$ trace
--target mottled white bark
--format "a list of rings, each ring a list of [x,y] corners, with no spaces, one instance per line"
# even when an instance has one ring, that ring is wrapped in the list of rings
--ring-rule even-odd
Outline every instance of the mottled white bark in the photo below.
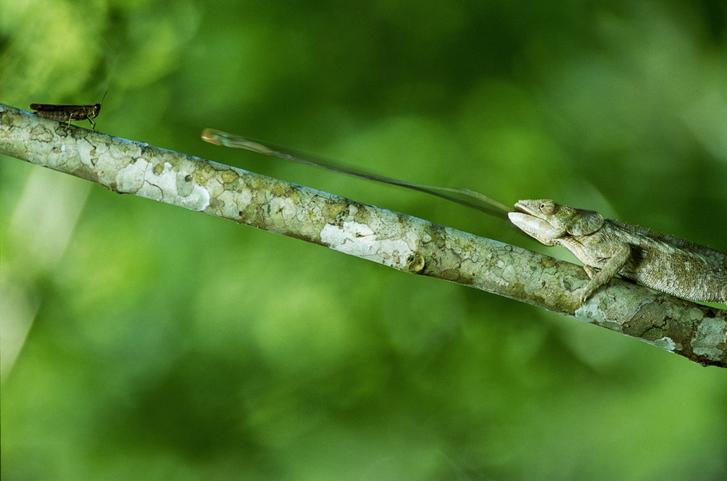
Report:
[[[599,291],[583,306],[578,306],[573,292],[586,283],[587,277],[581,267],[520,248],[405,215],[196,157],[40,118],[29,113],[0,104],[0,153],[93,181],[119,193],[132,194],[198,211],[311,242],[403,271],[448,280],[573,316],[609,329],[640,338],[667,350],[708,365],[727,366],[727,312],[688,302],[616,279]]]

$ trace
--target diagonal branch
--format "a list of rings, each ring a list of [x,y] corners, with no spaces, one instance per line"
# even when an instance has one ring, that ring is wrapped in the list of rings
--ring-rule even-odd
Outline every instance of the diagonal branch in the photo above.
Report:
[[[0,153],[89,180],[119,193],[132,194],[220,217],[310,242],[407,272],[451,281],[569,315],[646,341],[700,363],[727,367],[727,312],[692,303],[617,279],[598,292],[580,308],[573,293],[588,281],[581,267],[514,246],[338,196],[196,157],[41,118],[24,111],[0,104]]]

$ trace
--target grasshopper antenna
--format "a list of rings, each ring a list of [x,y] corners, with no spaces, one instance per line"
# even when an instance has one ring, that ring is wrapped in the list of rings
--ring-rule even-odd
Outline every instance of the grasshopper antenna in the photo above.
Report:
[[[434,186],[413,183],[360,170],[355,168],[344,166],[322,158],[293,151],[293,150],[264,143],[244,137],[211,128],[207,128],[202,131],[201,139],[206,142],[227,147],[243,149],[260,154],[302,164],[318,167],[356,177],[405,188],[433,195],[480,211],[497,218],[508,219],[507,214],[511,209],[500,203],[478,192],[467,189]]]

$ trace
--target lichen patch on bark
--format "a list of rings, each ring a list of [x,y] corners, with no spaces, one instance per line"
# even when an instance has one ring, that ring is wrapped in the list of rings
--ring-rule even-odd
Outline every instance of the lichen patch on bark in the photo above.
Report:
[[[705,318],[700,324],[692,342],[692,351],[697,355],[711,361],[717,361],[724,358],[724,353],[727,346],[727,323],[724,319],[712,318]]]
[[[321,242],[334,250],[366,259],[399,269],[406,269],[410,258],[415,254],[406,239],[394,238],[390,239],[382,238],[368,225],[346,220],[342,225],[326,224],[320,234]]]
[[[671,338],[667,336],[665,336],[650,342],[654,345],[670,352],[673,352],[678,349],[681,349],[681,345],[677,343]]]
[[[175,171],[170,163],[166,162],[153,164],[142,158],[137,158],[135,161],[118,170],[115,180],[116,190],[121,193],[133,194],[158,201],[177,204],[188,209],[202,211],[208,207],[210,202],[210,192],[203,186],[194,184],[185,180],[186,175]]]

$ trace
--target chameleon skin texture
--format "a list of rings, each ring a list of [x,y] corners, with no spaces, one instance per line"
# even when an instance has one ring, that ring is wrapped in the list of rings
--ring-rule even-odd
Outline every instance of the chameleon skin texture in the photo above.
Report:
[[[574,293],[588,283],[588,277],[581,267],[530,251],[406,215],[196,157],[49,120],[0,104],[0,153],[89,180],[115,192],[140,196],[314,243],[402,271],[451,281],[576,317],[581,320],[648,341],[660,347],[704,364],[727,367],[727,312],[695,304],[618,279],[612,281],[582,306],[574,300]]]
[[[516,205],[518,212],[510,214],[510,218],[520,229],[545,245],[560,245],[571,251],[591,272],[592,283],[586,297],[617,274],[650,288],[692,301],[727,302],[727,254],[687,241],[636,226],[605,219],[595,212],[572,208],[555,203],[548,199],[518,201]]]
[[[622,276],[654,289],[692,301],[727,302],[727,255],[699,245],[653,232],[647,229],[610,220],[606,220],[603,227],[584,242],[618,242],[627,243],[630,247],[629,259],[620,272]]]

